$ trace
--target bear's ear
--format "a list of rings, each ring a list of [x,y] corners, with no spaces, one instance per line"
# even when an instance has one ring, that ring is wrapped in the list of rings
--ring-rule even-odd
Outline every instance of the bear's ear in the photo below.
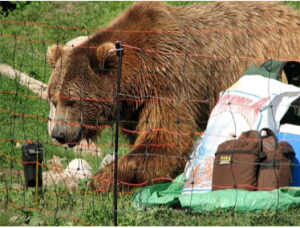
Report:
[[[48,48],[48,55],[47,53],[48,58],[48,62],[50,66],[54,66],[58,58],[62,56],[64,52],[72,50],[77,46],[89,40],[89,37],[87,36],[79,36],[81,37],[77,37],[71,40],[65,45],[54,45]]]
[[[114,51],[110,52],[111,49],[115,49],[115,45],[113,43],[109,42],[102,44],[97,48],[96,53],[96,58],[97,58],[95,66],[101,70],[108,70],[116,68],[117,60],[116,52]]]
[[[48,60],[48,64],[51,66],[54,66],[58,58],[62,56],[64,51],[63,46],[61,45],[54,45],[48,48],[47,56]]]

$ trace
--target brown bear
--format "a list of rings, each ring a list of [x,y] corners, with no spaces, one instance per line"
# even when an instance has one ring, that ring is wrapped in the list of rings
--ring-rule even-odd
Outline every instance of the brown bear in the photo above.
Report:
[[[151,183],[156,177],[173,178],[182,172],[186,163],[197,133],[204,129],[211,110],[220,92],[235,82],[250,65],[263,63],[266,59],[287,59],[296,60],[300,55],[300,19],[297,13],[288,7],[275,2],[221,2],[193,5],[185,7],[175,7],[159,2],[139,2],[134,4],[107,26],[106,30],[82,39],[74,45],[65,47],[55,45],[48,49],[49,63],[55,67],[49,82],[49,101],[57,110],[51,115],[52,121],[51,135],[59,142],[74,145],[84,138],[93,140],[100,134],[103,126],[114,123],[115,119],[118,63],[119,59],[115,52],[109,51],[115,48],[115,41],[121,41],[124,49],[121,89],[121,128],[133,146],[130,153],[119,159],[118,174],[120,186],[130,183]],[[111,186],[114,167],[111,163],[94,176],[92,186],[97,189]]]

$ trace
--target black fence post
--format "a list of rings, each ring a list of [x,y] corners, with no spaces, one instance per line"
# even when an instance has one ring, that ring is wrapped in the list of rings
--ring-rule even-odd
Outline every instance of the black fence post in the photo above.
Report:
[[[121,41],[117,41],[115,44],[116,49],[116,53],[119,58],[119,65],[117,83],[117,95],[116,99],[117,99],[116,113],[116,117],[115,138],[115,151],[114,172],[114,226],[118,226],[118,206],[117,202],[118,198],[118,145],[119,131],[120,111],[120,102],[121,82],[122,61],[122,59],[124,52],[123,47]]]

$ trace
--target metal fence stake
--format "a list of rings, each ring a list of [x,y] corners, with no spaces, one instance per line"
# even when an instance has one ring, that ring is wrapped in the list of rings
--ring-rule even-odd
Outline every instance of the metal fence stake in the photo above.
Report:
[[[118,71],[117,88],[117,95],[116,99],[117,99],[116,114],[116,118],[115,139],[115,152],[114,171],[114,226],[118,226],[118,205],[117,203],[118,197],[118,149],[119,128],[120,114],[120,102],[121,82],[122,61],[123,53],[124,55],[123,47],[121,41],[117,41],[115,44],[116,48],[116,53],[119,58],[119,67]]]

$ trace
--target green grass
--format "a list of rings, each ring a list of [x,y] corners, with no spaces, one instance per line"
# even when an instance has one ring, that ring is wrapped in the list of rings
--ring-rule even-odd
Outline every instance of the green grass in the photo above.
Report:
[[[47,42],[56,43],[63,43],[78,36],[92,34],[91,29],[103,29],[108,22],[125,9],[129,7],[134,2],[36,2],[32,4],[28,4],[14,11],[4,18],[11,21],[24,21],[57,26],[65,26],[81,28],[85,30],[51,28],[21,24],[0,23],[1,34],[0,39],[0,62],[9,64],[35,78],[47,83],[52,69],[46,64],[46,51],[49,46]],[[26,191],[4,190],[8,187],[17,188],[23,187],[23,182],[20,176],[10,175],[0,175],[0,226],[13,225],[17,226],[26,224],[33,225],[47,225],[51,226],[60,225],[86,225],[78,220],[84,221],[88,224],[107,226],[113,225],[113,194],[86,194],[79,192],[71,192],[67,194],[58,194],[66,190],[64,185],[44,188],[40,196],[39,210],[35,212],[35,192],[33,188]],[[16,147],[16,141],[4,141],[11,139],[24,141],[30,139],[43,141],[45,160],[51,159],[55,155],[68,158],[64,165],[74,158],[79,157],[86,159],[92,166],[95,173],[104,155],[115,150],[110,146],[102,146],[103,153],[96,157],[56,145],[50,145],[52,141],[47,132],[47,121],[15,115],[8,111],[12,110],[19,114],[23,113],[44,118],[48,117],[49,109],[48,104],[42,99],[15,96],[14,93],[25,95],[34,95],[31,91],[0,75],[0,91],[9,91],[13,93],[0,93],[0,153],[4,153],[14,159],[21,159],[21,149]],[[263,214],[239,214],[231,211],[227,212],[221,211],[209,214],[194,214],[187,211],[164,208],[157,208],[146,211],[136,211],[131,204],[132,195],[119,195],[119,225],[128,226],[189,226],[208,225],[217,226],[221,225],[232,226],[263,226],[300,225],[299,214],[299,209],[295,208],[287,212],[280,212],[276,217],[272,212]],[[0,171],[5,169],[22,170],[22,164],[0,155]],[[107,129],[98,141],[99,145],[107,145],[112,143],[113,131]],[[7,37],[7,35],[28,38],[45,42],[44,44]],[[196,2],[168,2],[172,5],[187,5]],[[286,2],[297,10],[300,6],[298,2]],[[80,190],[89,191],[85,183],[81,183]],[[128,153],[128,148],[121,148],[121,154]],[[129,144],[125,139],[121,138],[121,144]],[[15,206],[26,207],[20,210]],[[2,203],[10,201],[11,205]],[[13,215],[15,219],[10,221]]]

